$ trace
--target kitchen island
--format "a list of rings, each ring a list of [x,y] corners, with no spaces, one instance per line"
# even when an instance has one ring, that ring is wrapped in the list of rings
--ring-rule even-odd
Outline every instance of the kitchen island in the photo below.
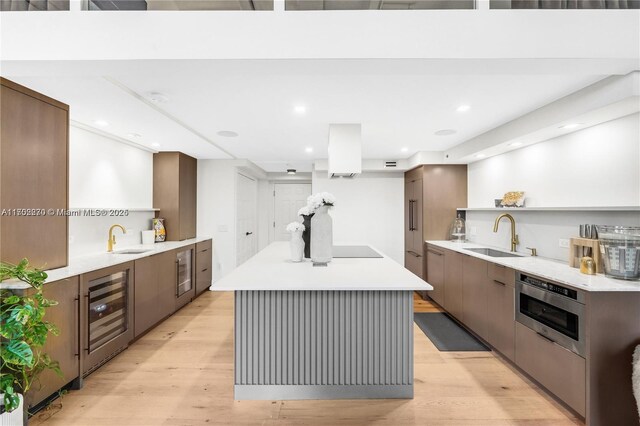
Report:
[[[367,398],[413,398],[413,290],[432,290],[431,286],[385,255],[379,258],[335,258],[326,266],[314,266],[309,260],[294,264],[289,259],[289,242],[275,242],[211,286],[212,291],[235,291],[235,400],[264,399],[344,399]]]

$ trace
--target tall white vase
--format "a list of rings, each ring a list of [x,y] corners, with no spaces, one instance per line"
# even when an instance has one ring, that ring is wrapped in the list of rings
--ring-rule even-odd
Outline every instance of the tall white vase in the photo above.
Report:
[[[311,219],[311,260],[316,263],[329,263],[332,259],[333,236],[332,223],[332,219],[328,212],[329,206],[321,206],[316,210],[314,215]]]
[[[303,258],[304,254],[304,249],[305,245],[304,241],[302,237],[302,231],[296,231],[291,233],[290,249],[291,251],[291,260],[294,262],[301,262]]]

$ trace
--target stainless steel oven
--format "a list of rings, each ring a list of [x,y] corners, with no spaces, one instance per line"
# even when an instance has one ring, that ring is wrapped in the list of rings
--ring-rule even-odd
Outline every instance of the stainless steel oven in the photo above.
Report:
[[[556,343],[584,357],[585,353],[585,320],[584,311],[585,307],[584,292],[527,274],[519,273],[516,285],[516,320],[534,331],[543,337]]]

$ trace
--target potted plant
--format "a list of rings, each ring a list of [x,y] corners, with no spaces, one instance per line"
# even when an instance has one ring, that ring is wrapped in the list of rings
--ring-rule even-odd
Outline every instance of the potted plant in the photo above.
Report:
[[[43,295],[43,285],[47,277],[47,273],[30,267],[26,258],[16,265],[0,262],[0,282],[7,284],[17,284],[24,283],[28,285],[24,292],[18,293],[6,288],[0,288],[0,394],[2,398],[1,421],[5,424],[3,416],[7,418],[9,424],[25,424],[28,418],[24,396],[38,379],[39,374],[47,369],[52,369],[58,374],[62,375],[57,361],[53,361],[42,349],[49,334],[58,335],[59,331],[54,325],[44,320],[46,309],[57,304],[56,301],[46,299]],[[18,409],[22,406],[23,410]]]

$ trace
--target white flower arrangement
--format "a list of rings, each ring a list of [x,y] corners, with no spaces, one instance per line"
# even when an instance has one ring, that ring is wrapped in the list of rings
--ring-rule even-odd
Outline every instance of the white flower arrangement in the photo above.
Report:
[[[298,215],[308,216],[314,213],[314,209],[313,209],[308,205],[307,205],[303,207],[298,211]]]
[[[314,211],[320,207],[325,206],[334,206],[336,201],[335,197],[331,194],[327,192],[321,192],[323,193],[318,193],[308,197],[307,202],[307,206]]]
[[[289,232],[297,232],[302,231],[302,233],[306,229],[304,225],[296,221],[290,223],[286,226],[286,230]]]

